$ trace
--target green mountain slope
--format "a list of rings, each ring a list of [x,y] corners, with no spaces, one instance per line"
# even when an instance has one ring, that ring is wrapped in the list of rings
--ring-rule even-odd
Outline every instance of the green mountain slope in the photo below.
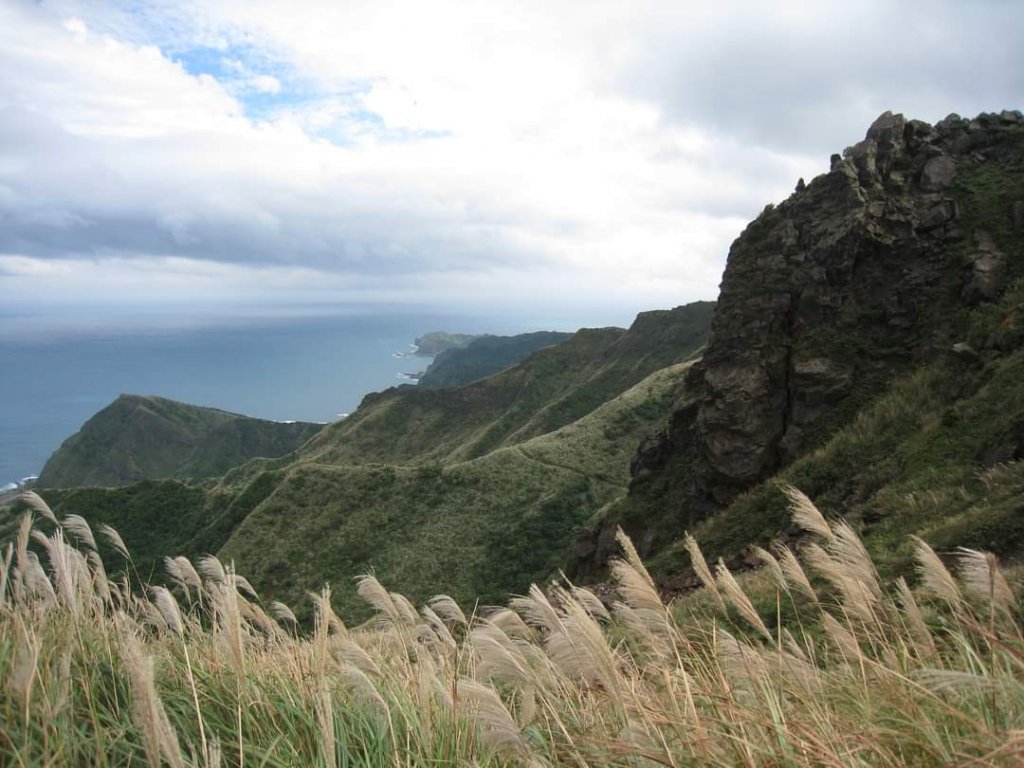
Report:
[[[581,330],[561,344],[538,351],[519,364],[483,380],[450,391],[403,387],[367,396],[356,412],[342,421],[331,425],[301,450],[302,459],[325,464],[384,462],[397,464],[464,461],[551,431],[577,420],[657,370],[684,360],[693,354],[705,343],[714,303],[698,302],[671,310],[642,313],[628,330],[613,328]]]
[[[553,331],[542,331],[511,336],[486,335],[474,339],[464,346],[446,349],[439,353],[417,382],[419,387],[429,389],[451,388],[466,385],[496,373],[517,363],[539,350],[566,341],[573,334]]]
[[[483,457],[440,465],[406,466],[383,465],[339,466],[303,460],[288,468],[273,489],[237,527],[219,554],[237,565],[262,592],[291,601],[324,580],[342,584],[371,568],[392,587],[424,599],[440,588],[463,600],[473,596],[496,601],[510,591],[524,591],[532,581],[545,579],[565,562],[577,530],[601,507],[621,497],[626,492],[631,447],[662,419],[675,399],[690,363],[682,363],[659,370],[586,416],[554,432],[490,452]],[[350,590],[339,590],[339,605],[349,613],[363,608]]]
[[[39,485],[45,487],[104,486],[125,485],[145,479],[182,479],[216,477],[255,457],[278,457],[293,451],[322,429],[324,425],[307,423],[281,423],[238,415],[212,408],[195,406],[157,397],[123,395],[92,417],[51,456],[40,474]]]

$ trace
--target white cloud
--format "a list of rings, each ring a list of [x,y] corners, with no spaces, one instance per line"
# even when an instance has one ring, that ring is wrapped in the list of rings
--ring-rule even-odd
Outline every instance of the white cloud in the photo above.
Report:
[[[877,113],[891,107],[933,120],[952,110],[1000,109],[1024,91],[1020,13],[1014,4],[933,4],[927,14],[883,4],[802,4],[615,2],[416,3],[227,1],[219,4],[153,2],[130,9],[63,0],[39,5],[5,5],[0,14],[0,250],[31,262],[0,261],[0,290],[35,285],[47,296],[187,298],[190,290],[205,297],[315,298],[462,303],[619,302],[643,309],[715,295],[728,244],[763,205],[787,195],[797,178],[826,170],[827,154],[857,140]]]

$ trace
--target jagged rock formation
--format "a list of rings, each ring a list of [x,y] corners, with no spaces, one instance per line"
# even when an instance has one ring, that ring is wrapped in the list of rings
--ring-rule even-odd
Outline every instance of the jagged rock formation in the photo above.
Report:
[[[831,171],[804,185],[779,206],[769,206],[732,244],[708,346],[666,430],[642,443],[634,460],[632,499],[579,540],[577,573],[591,573],[609,554],[614,526],[622,521],[647,551],[720,508],[822,440],[844,422],[888,381],[956,343],[966,308],[998,297],[1007,282],[1010,230],[1021,231],[1020,201],[1005,199],[1003,179],[1024,174],[1024,122],[1019,112],[982,115],[972,121],[951,115],[934,126],[887,112],[871,125],[864,140],[832,158]]]

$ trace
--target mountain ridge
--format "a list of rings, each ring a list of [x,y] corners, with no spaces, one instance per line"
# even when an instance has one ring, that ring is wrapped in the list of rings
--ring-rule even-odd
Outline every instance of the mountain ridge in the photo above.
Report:
[[[278,422],[246,416],[211,407],[196,406],[156,396],[122,394],[109,405],[95,414],[47,460],[38,480],[39,487],[114,486],[155,479],[197,479],[220,476],[230,469],[258,456],[278,457],[294,450],[322,429],[324,425],[302,422]]]

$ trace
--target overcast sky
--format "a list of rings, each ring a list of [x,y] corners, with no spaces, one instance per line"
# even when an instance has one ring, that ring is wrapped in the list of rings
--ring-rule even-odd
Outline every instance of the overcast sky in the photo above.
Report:
[[[862,138],[869,123],[886,108],[933,122],[947,115],[1024,107],[1024,2],[704,2],[625,0],[475,2],[358,0],[112,3],[0,1],[0,294],[7,306],[192,302],[253,303],[404,303],[515,311],[551,302],[584,308],[658,308],[716,295],[729,244],[766,203],[784,200],[797,182],[827,171],[829,155]]]

